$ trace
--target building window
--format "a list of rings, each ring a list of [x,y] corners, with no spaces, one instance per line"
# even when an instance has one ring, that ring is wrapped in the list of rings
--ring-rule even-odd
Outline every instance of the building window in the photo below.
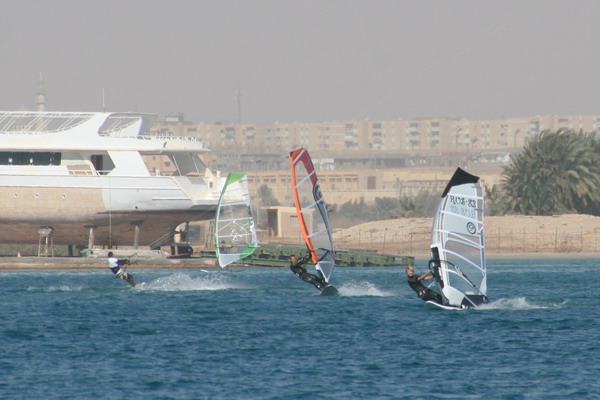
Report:
[[[370,176],[368,177],[367,178],[367,190],[375,190],[376,188],[376,177],[374,176]]]

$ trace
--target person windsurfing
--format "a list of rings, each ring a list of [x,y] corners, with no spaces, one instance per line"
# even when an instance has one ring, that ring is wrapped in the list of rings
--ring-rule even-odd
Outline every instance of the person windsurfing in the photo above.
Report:
[[[414,269],[412,266],[406,267],[407,281],[410,287],[417,293],[418,297],[425,301],[433,301],[439,304],[443,304],[443,300],[441,295],[430,289],[421,283],[422,280],[429,280],[435,278],[432,274],[432,270],[430,268],[427,272],[420,276],[414,274]]]
[[[299,260],[294,253],[290,257],[290,270],[297,276],[301,279],[314,285],[318,290],[322,291],[328,284],[322,276],[317,276],[308,272],[302,265],[309,261],[311,258],[310,252],[307,252],[303,258]]]
[[[120,278],[128,282],[131,286],[135,287],[136,285],[133,275],[128,273],[122,265],[126,265],[130,264],[129,259],[119,259],[115,257],[112,251],[108,251],[108,265],[111,271],[115,276],[115,277]]]

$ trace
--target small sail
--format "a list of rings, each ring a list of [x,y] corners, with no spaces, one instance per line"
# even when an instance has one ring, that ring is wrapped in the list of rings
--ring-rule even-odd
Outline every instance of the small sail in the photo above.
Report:
[[[318,179],[308,151],[303,147],[290,153],[293,198],[297,213],[298,222],[306,245],[311,253],[311,259],[324,278],[328,283],[335,265],[335,257],[331,229],[327,214],[326,206],[321,192]]]
[[[251,211],[247,175],[230,173],[222,190],[215,219],[215,239],[217,259],[221,269],[252,254],[258,245],[255,226]]]
[[[432,259],[430,264],[446,305],[461,307],[474,307],[487,301],[486,265],[483,218],[484,206],[483,191],[478,177],[470,174],[458,167],[442,194],[434,220],[431,239],[431,251]]]

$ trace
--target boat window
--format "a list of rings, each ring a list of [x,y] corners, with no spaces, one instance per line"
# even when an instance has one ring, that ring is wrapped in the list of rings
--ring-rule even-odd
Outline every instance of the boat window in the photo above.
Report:
[[[40,166],[61,165],[61,153],[57,152],[0,152],[0,165],[36,165]]]
[[[103,156],[101,155],[91,155],[90,160],[95,169],[99,171],[103,170]]]
[[[189,153],[184,154],[170,154],[169,157],[173,163],[176,170],[176,174],[180,176],[200,176],[205,173],[206,167],[200,158],[195,154]]]
[[[99,174],[104,175],[108,174],[112,170],[116,167],[110,158],[100,154],[94,154],[90,156],[90,161],[94,167],[94,168]]]

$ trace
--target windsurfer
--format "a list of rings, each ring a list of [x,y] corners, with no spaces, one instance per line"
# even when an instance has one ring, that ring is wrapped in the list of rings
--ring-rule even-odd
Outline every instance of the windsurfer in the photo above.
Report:
[[[113,252],[109,250],[108,255],[108,265],[111,271],[115,276],[124,280],[128,282],[132,286],[136,286],[134,280],[133,275],[130,274],[123,268],[120,266],[129,264],[129,259],[119,259],[115,257]]]
[[[293,253],[290,257],[290,268],[293,273],[301,279],[314,285],[317,289],[322,290],[328,285],[324,278],[308,273],[306,269],[302,265],[310,260],[310,252],[307,252],[305,256],[301,259],[299,261]]]
[[[423,280],[429,280],[433,278],[432,271],[430,268],[427,272],[420,276],[414,275],[414,268],[410,266],[406,268],[406,273],[408,278],[407,281],[410,287],[417,293],[418,297],[425,301],[431,300],[443,305],[443,300],[441,295],[423,285],[421,282]]]

